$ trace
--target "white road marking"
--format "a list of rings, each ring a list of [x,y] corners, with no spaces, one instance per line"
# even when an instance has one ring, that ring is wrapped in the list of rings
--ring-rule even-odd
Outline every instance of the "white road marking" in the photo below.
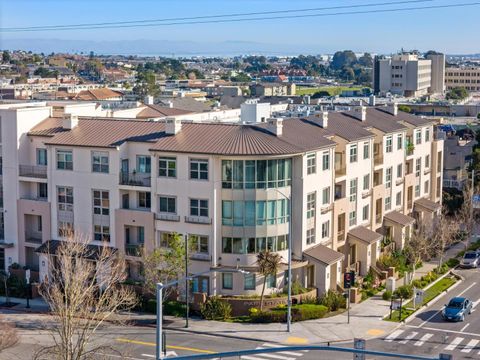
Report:
[[[406,336],[405,339],[399,342],[401,344],[405,344],[410,340],[414,338],[418,333],[419,332],[412,332],[412,333]]]
[[[281,354],[295,356],[303,356],[303,354],[301,353],[286,351],[280,351],[277,353]],[[258,347],[255,349],[267,349],[264,347]],[[269,346],[275,348],[280,346]]]
[[[480,340],[474,339],[473,339],[466,345],[464,349],[461,350],[461,352],[468,353],[473,349],[474,349],[476,345],[480,342]]]
[[[457,295],[457,297],[461,297],[461,295],[462,295],[475,285],[476,285],[476,282],[473,282],[473,283]]]
[[[405,331],[403,330],[397,330],[395,331],[385,338],[386,343],[387,342],[391,342],[401,334]]]
[[[155,358],[155,355],[147,354],[141,354],[142,356],[150,358]]]
[[[468,323],[463,327],[461,327],[463,328],[459,331],[462,332],[471,324],[469,323]]]
[[[265,360],[265,358],[261,358],[252,356],[247,356],[243,355],[239,358],[247,360]]]
[[[434,334],[428,333],[426,334],[416,342],[415,341],[414,346],[421,346],[432,337],[433,337]]]
[[[460,337],[456,337],[449,345],[445,347],[445,350],[450,351],[454,350],[464,339],[465,338]]]
[[[480,303],[480,299],[477,300],[472,303],[472,310],[475,309],[476,306]]]
[[[424,327],[421,329],[426,330],[449,333],[463,335],[467,335],[476,337],[480,337],[480,333],[476,333],[464,332],[452,330],[443,329],[428,327]],[[419,327],[420,326],[406,325],[406,327],[418,329]]]
[[[254,355],[270,358],[284,360],[295,360],[295,358],[292,358],[279,355],[270,353],[259,353],[261,354],[256,354]]]

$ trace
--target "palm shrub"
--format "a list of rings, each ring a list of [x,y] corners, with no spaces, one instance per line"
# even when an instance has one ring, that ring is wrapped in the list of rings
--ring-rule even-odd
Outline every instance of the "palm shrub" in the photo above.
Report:
[[[212,296],[214,297],[209,298],[205,303],[201,305],[200,312],[203,318],[210,320],[228,320],[231,316],[231,305],[227,302],[216,296]]]

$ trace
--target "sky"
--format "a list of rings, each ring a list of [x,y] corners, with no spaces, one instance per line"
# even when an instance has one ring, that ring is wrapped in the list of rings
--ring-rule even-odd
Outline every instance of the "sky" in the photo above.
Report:
[[[298,52],[318,54],[331,53],[337,50],[351,49],[358,52],[391,53],[402,49],[435,50],[451,54],[480,53],[478,20],[480,13],[480,6],[398,12],[282,19],[242,22],[111,29],[21,32],[0,32],[0,48],[20,48],[37,51],[86,51],[89,47],[98,52],[111,52],[118,48],[118,52],[157,53],[186,52],[190,49],[197,54],[218,52],[255,51],[294,53]],[[28,26],[61,25],[84,23],[142,20],[281,10],[286,10],[392,2],[396,0],[189,0],[0,0],[0,28]],[[380,8],[394,8],[428,6],[477,2],[473,0],[431,0],[426,2],[385,6]],[[342,9],[338,10],[323,10],[324,13],[365,10],[361,9]]]

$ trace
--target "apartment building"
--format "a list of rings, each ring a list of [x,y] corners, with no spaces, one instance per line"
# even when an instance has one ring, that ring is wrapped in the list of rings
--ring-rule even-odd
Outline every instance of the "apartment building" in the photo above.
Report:
[[[387,237],[401,248],[408,237],[415,219],[430,218],[439,210],[441,201],[441,165],[443,142],[434,138],[432,125],[429,121],[398,111],[395,105],[381,108],[358,106],[351,112],[321,113],[302,119],[269,119],[264,123],[249,125],[210,123],[182,123],[178,118],[160,122],[96,118],[77,115],[73,104],[63,114],[44,103],[16,106],[2,105],[0,112],[3,170],[3,236],[0,242],[0,267],[5,268],[16,262],[38,271],[40,279],[46,278],[49,259],[44,250],[54,248],[64,237],[66,228],[91,237],[92,247],[107,244],[126,255],[130,279],[140,279],[141,249],[151,251],[154,247],[167,246],[172,233],[183,234],[194,247],[191,257],[192,273],[221,268],[222,273],[194,279],[193,290],[216,294],[248,294],[260,292],[263,280],[256,270],[256,254],[263,250],[276,251],[283,257],[282,272],[267,279],[267,293],[279,291],[284,285],[289,236],[292,236],[293,279],[322,293],[341,285],[342,273],[347,269],[354,269],[365,276],[381,254],[383,238]],[[238,267],[248,270],[248,275],[224,272]]]
[[[251,95],[256,97],[275,96],[294,96],[296,93],[296,85],[293,83],[264,83],[260,84],[254,84],[250,86]]]
[[[457,87],[463,87],[469,91],[480,91],[480,67],[447,67],[445,73],[445,81],[446,89],[450,90]]]
[[[444,140],[444,146],[445,150],[443,172],[443,188],[455,188],[461,191],[469,180],[469,168],[473,160],[473,148],[477,145],[477,141],[471,136],[466,136],[462,137],[453,133],[442,133]]]
[[[425,59],[419,58],[417,54],[401,53],[388,58],[382,58],[376,57],[374,62],[373,81],[374,93],[383,95],[389,93],[396,94],[408,97],[415,97],[444,92],[445,68],[445,56],[442,54],[434,55],[430,55]]]

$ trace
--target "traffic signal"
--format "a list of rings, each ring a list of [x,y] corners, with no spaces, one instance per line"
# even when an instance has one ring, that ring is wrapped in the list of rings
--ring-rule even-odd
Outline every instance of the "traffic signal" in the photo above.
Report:
[[[345,272],[344,275],[344,288],[347,289],[351,288],[355,283],[355,271],[351,271],[349,272]]]

